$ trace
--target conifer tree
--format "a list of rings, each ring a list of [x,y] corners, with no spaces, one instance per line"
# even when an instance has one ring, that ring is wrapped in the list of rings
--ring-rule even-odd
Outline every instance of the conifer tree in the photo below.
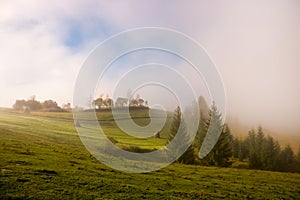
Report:
[[[226,167],[230,165],[232,163],[228,160],[232,157],[232,138],[228,125],[224,125],[222,121],[222,117],[219,111],[214,103],[213,104],[209,113],[209,118],[207,121],[206,120],[204,134],[205,132],[205,139],[203,144],[202,144],[201,148],[204,152],[209,150],[215,139],[217,139],[217,142],[205,158],[203,158],[200,162],[205,165],[210,165]],[[220,131],[222,132],[221,133],[219,137],[216,135]]]
[[[247,138],[244,140],[240,140],[240,144],[239,155],[239,159],[240,161],[244,161],[244,160],[249,158],[249,139]]]
[[[229,128],[227,124],[226,123],[223,127],[221,134],[216,145],[212,152],[213,153],[213,157],[212,158],[215,166],[227,167],[231,165],[233,163],[229,160],[232,156],[232,136]]]
[[[274,168],[276,157],[275,147],[275,143],[272,137],[268,136],[264,141],[263,143],[262,150],[262,168],[268,170],[272,170]]]
[[[197,105],[194,104],[193,110],[194,109],[200,109],[199,113],[199,115],[200,113],[198,126],[197,133],[193,142],[192,145],[194,149],[195,157],[195,163],[197,164],[201,164],[201,162],[199,159],[198,153],[199,153],[201,147],[206,134],[206,123],[209,118],[209,109],[206,102],[204,98],[200,96],[198,99]],[[203,165],[203,160],[202,163]]]
[[[299,146],[297,155],[296,159],[297,161],[296,172],[300,173],[300,146]]]
[[[168,139],[168,144],[170,145],[168,151],[169,153],[174,152],[172,156],[177,158],[178,157],[177,161],[180,163],[189,164],[194,164],[195,159],[195,155],[193,146],[191,144],[186,150],[180,157],[180,152],[183,151],[185,146],[190,142],[190,138],[188,135],[185,122],[184,123],[184,119],[182,119],[182,115],[180,107],[178,106],[174,112],[174,114],[171,126],[170,133]],[[177,134],[181,135],[180,139],[174,140],[174,139],[176,135]]]
[[[258,169],[260,166],[260,162],[258,161],[259,157],[257,150],[257,136],[253,128],[250,132],[249,130],[248,138],[247,138],[249,142],[249,167],[251,168]]]
[[[280,159],[281,165],[280,165],[281,167],[280,171],[285,171],[294,172],[295,170],[295,162],[294,153],[290,145],[287,145],[283,150],[281,153]]]
[[[206,102],[204,98],[201,95],[198,100],[198,106],[200,110],[199,115],[200,113],[198,128],[197,134],[193,143],[193,145],[198,151],[198,153],[203,142],[203,140],[206,134],[206,124],[210,117],[209,111],[209,107],[208,107]]]
[[[236,137],[234,137],[232,144],[233,157],[235,158],[239,158],[240,153],[241,149],[241,144],[240,140]]]
[[[263,147],[265,139],[265,137],[261,126],[259,126],[257,130],[256,145],[256,149],[255,149],[257,157],[256,166],[256,168],[261,169],[263,169],[263,162],[264,156]]]

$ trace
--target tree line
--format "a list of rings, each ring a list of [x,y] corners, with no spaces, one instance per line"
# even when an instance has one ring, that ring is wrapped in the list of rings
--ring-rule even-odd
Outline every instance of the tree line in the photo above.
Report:
[[[126,107],[148,107],[148,101],[141,98],[139,94],[134,98],[117,97],[116,101],[115,101],[107,95],[105,96],[107,97],[102,97],[105,95],[101,94],[100,97],[97,98],[91,101],[91,104],[93,108],[98,109],[109,109],[113,107],[119,108]]]
[[[278,141],[276,141],[270,136],[265,136],[262,126],[259,126],[256,131],[254,130],[250,130],[247,137],[243,139],[238,138],[233,136],[228,125],[228,124],[222,122],[222,117],[218,109],[214,103],[209,109],[203,97],[200,97],[198,102],[200,109],[200,117],[198,129],[196,136],[192,143],[182,156],[177,159],[177,162],[187,164],[201,165],[208,166],[229,167],[236,162],[247,163],[246,168],[265,170],[291,172],[300,172],[300,147],[297,154],[295,154],[289,144],[282,150]],[[182,113],[180,107],[177,107],[172,120],[170,132],[168,139],[168,143],[171,143],[177,133],[181,132],[185,137],[181,142],[185,142],[190,139],[187,133]],[[203,141],[209,130],[209,125],[214,125],[210,130],[214,131],[215,130],[220,129],[221,133],[216,144],[207,156],[201,159],[197,156],[203,143]]]
[[[276,171],[296,172],[300,172],[300,147],[297,155],[294,153],[290,145],[285,146],[283,149],[280,147],[279,142],[274,140],[271,136],[264,136],[263,130],[261,126],[259,126],[256,131],[253,129],[249,131],[248,136],[244,140],[236,138],[235,137],[232,143],[233,153],[233,157],[241,161],[248,161],[249,165],[249,168]]]
[[[141,98],[139,94],[137,94],[135,98],[130,98],[118,97],[114,103],[114,100],[107,95],[104,98],[102,93],[98,98],[90,100],[88,104],[89,106],[99,110],[104,109],[111,109],[112,107],[119,108],[126,107],[143,108],[147,107],[148,109],[148,101]],[[48,111],[57,112],[66,111],[70,111],[72,110],[71,103],[67,103],[62,105],[62,107],[58,106],[57,102],[53,100],[46,100],[43,102],[36,100],[35,96],[30,96],[27,101],[23,99],[19,100],[16,100],[14,104],[13,105],[13,109],[17,110],[18,111],[25,111],[23,112],[28,113],[31,111]]]
[[[23,111],[26,113],[28,113],[32,111],[54,111],[56,112],[67,111],[71,110],[71,104],[69,103],[63,104],[63,106],[62,107],[58,106],[57,102],[53,100],[46,100],[42,102],[36,100],[35,96],[31,96],[28,100],[20,99],[22,100],[16,100],[14,104],[13,105],[13,109],[17,110],[18,111]]]

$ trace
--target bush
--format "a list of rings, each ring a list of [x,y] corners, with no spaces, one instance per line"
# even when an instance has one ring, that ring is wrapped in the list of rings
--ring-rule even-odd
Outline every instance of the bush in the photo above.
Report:
[[[154,151],[151,149],[147,149],[141,148],[137,146],[123,146],[122,149],[130,152],[141,153],[146,153]]]

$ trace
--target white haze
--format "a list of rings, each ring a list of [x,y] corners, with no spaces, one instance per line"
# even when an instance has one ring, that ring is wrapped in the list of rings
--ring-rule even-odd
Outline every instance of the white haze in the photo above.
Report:
[[[0,2],[0,89],[2,93],[0,100],[0,107],[11,107],[15,99],[26,98],[35,94],[39,100],[54,99],[61,104],[72,100],[73,89],[77,74],[84,59],[97,44],[112,35],[124,30],[146,26],[164,27],[177,30],[192,37],[204,46],[219,69],[224,81],[227,97],[227,111],[230,116],[250,125],[261,125],[276,132],[299,134],[300,130],[300,36],[300,4],[299,0],[233,1],[166,1],[93,1],[89,0],[71,1],[37,1],[31,0],[25,1],[5,0]],[[71,36],[72,29],[80,29],[81,37]],[[75,41],[76,45],[71,45],[66,42],[70,38]]]

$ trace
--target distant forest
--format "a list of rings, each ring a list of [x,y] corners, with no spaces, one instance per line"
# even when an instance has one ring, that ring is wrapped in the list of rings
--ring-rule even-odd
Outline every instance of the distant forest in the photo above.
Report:
[[[28,100],[23,100],[25,99],[20,100],[16,100],[14,104],[13,105],[13,109],[18,110],[16,111],[21,111],[25,113],[29,113],[32,111],[38,111],[53,112],[57,112],[70,111],[71,109],[71,104],[69,103],[63,105],[62,107],[58,106],[57,102],[52,100],[46,100],[43,102],[36,100],[35,96],[31,96]]]
[[[105,110],[113,108],[111,107],[119,108],[128,107],[143,108],[147,108],[148,106],[148,101],[143,99],[137,94],[138,95],[134,98],[130,98],[130,99],[122,97],[118,97],[115,102],[107,94],[105,98],[101,94],[100,97],[95,99],[91,99],[87,104],[88,107],[93,108],[97,110]],[[18,111],[22,111],[26,113],[30,113],[32,111],[57,112],[72,111],[71,103],[67,103],[62,105],[62,107],[58,106],[57,102],[53,100],[46,100],[43,102],[36,100],[35,96],[30,96],[27,101],[23,99],[19,100],[16,100],[14,104],[13,105],[13,109],[17,110]]]
[[[114,107],[118,108],[127,107],[148,107],[148,101],[141,98],[139,94],[136,94],[138,95],[134,98],[130,98],[118,97],[115,102],[113,101],[115,100],[111,99],[107,94],[105,98],[102,97],[105,95],[100,95],[100,97],[96,99],[91,101],[89,104],[92,105],[93,108],[98,109],[105,109]]]

